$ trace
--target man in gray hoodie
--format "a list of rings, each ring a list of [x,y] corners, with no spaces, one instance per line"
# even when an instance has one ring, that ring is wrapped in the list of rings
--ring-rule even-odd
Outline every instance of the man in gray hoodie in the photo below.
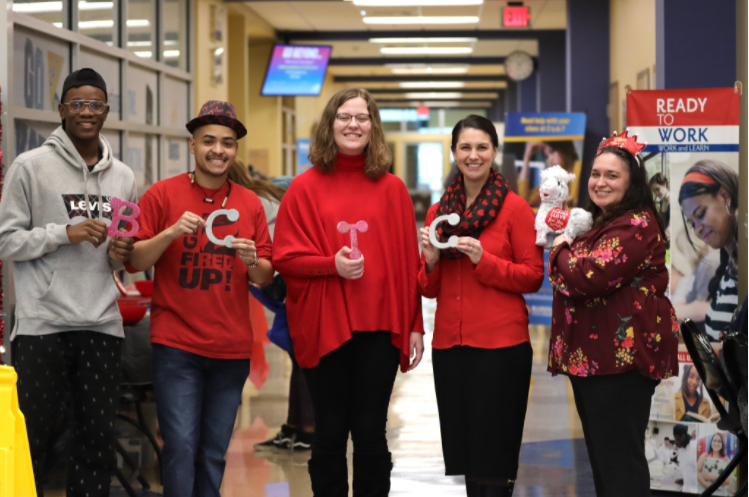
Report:
[[[134,175],[128,167],[113,157],[112,149],[100,132],[108,113],[106,83],[93,69],[81,69],[70,74],[65,80],[59,109],[62,125],[38,148],[20,155],[9,168],[0,205],[0,259],[12,261],[17,304],[16,319],[11,338],[14,342],[14,360],[18,375],[19,404],[26,420],[38,497],[42,497],[52,416],[59,410],[66,390],[72,394],[74,412],[67,480],[67,496],[107,496],[115,469],[114,432],[120,377],[120,343],[124,336],[122,320],[117,304],[119,293],[113,278],[113,270],[122,269],[133,247],[131,239],[107,239],[107,221],[112,219],[111,201],[113,197],[132,202],[138,200]]]

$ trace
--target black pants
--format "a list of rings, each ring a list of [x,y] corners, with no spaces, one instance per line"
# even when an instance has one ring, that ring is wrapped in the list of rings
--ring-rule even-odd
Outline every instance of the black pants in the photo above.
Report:
[[[289,401],[286,424],[299,428],[308,427],[314,427],[314,411],[306,379],[302,369],[297,362],[292,351],[289,355],[292,362],[292,369],[289,387]]]
[[[652,397],[658,381],[650,379],[633,370],[626,373],[601,376],[583,377],[570,376],[576,404],[584,432],[585,440],[593,472],[597,497],[646,497],[650,495],[650,483],[649,470],[645,453],[645,433],[649,418]]]
[[[387,453],[386,426],[389,403],[400,360],[400,352],[391,342],[391,334],[387,332],[354,332],[353,338],[336,350],[322,357],[317,366],[304,370],[314,409],[315,433],[311,457],[346,454],[349,431],[352,438],[355,453],[368,454]]]
[[[19,406],[25,417],[38,497],[43,497],[43,485],[48,454],[53,417],[61,410],[63,399],[69,391],[72,399],[73,424],[70,428],[71,437],[66,488],[68,496],[80,496],[101,497],[109,495],[110,484],[116,468],[116,461],[114,445],[115,421],[118,403],[121,368],[121,339],[91,331],[74,331],[41,336],[16,336],[14,357],[18,378]]]

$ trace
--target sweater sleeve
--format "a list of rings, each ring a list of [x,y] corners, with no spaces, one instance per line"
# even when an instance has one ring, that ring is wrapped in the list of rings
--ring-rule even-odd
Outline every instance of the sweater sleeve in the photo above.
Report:
[[[622,215],[596,234],[596,238],[588,244],[582,245],[574,242],[572,248],[565,242],[555,247],[550,254],[549,263],[549,274],[553,287],[562,294],[574,297],[599,297],[608,295],[626,285],[636,284],[638,274],[649,265],[653,255],[654,247],[663,242],[657,222],[647,213]]]
[[[504,291],[516,293],[533,293],[539,290],[543,282],[544,275],[543,258],[543,248],[535,245],[536,234],[534,227],[534,213],[527,203],[518,198],[521,202],[516,203],[512,215],[512,223],[509,236],[513,256],[513,260],[506,260],[484,251],[479,263],[475,266],[474,273],[478,281],[486,285]]]
[[[0,200],[0,259],[15,261],[31,261],[42,257],[48,253],[56,251],[60,246],[70,244],[66,229],[67,225],[51,223],[38,227],[33,226],[31,207],[32,203],[31,179],[30,173],[24,164],[16,162],[10,168],[4,184],[3,194]]]
[[[315,206],[307,199],[305,190],[299,187],[297,183],[292,182],[282,200],[279,208],[276,224],[273,256],[272,260],[275,270],[284,275],[304,278],[337,275],[334,255],[325,255],[321,242],[326,238],[313,211]]]
[[[438,261],[432,273],[426,273],[426,267],[425,258],[422,252],[420,266],[418,274],[418,285],[420,294],[427,298],[436,298],[438,295],[440,287],[440,262]],[[429,227],[436,216],[436,206],[433,206],[428,212],[425,221],[425,227]]]

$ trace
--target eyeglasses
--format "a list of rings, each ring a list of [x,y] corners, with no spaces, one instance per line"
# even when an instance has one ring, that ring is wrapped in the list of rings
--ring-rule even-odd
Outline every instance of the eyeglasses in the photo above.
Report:
[[[95,114],[100,114],[104,112],[107,107],[107,104],[99,100],[76,100],[78,99],[62,104],[67,105],[70,112],[76,114],[82,112],[86,106]]]
[[[353,115],[345,113],[336,114],[336,119],[344,123],[349,123],[353,117],[359,123],[366,123],[370,121],[371,117],[369,114],[361,114]]]

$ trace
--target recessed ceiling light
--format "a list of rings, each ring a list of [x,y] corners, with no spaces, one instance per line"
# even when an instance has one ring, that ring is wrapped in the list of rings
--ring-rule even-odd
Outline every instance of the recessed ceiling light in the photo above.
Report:
[[[404,54],[421,55],[444,54],[469,54],[473,52],[473,47],[382,47],[379,51],[383,54]]]
[[[364,24],[379,24],[377,25],[388,24],[466,24],[479,22],[479,16],[388,16],[384,17],[363,17]]]
[[[398,84],[402,88],[461,88],[465,87],[465,82],[402,82]]]
[[[464,74],[468,73],[468,67],[425,67],[423,68],[392,68],[391,70],[392,74],[401,75],[438,74]]]
[[[353,0],[354,5],[368,7],[396,7],[419,6],[456,6],[479,5],[483,4],[483,0]]]
[[[474,42],[478,41],[478,38],[472,37],[444,37],[440,38],[436,37],[430,38],[422,38],[411,37],[407,38],[370,38],[368,42],[375,43],[451,43]]]
[[[18,3],[13,3],[12,10],[19,13],[34,13],[57,12],[61,12],[63,9],[63,1],[52,1],[50,2]]]
[[[410,93],[405,93],[405,98],[410,99],[420,99],[424,98],[435,99],[456,99],[463,98],[463,93],[457,92],[440,93],[428,92],[412,92]]]

